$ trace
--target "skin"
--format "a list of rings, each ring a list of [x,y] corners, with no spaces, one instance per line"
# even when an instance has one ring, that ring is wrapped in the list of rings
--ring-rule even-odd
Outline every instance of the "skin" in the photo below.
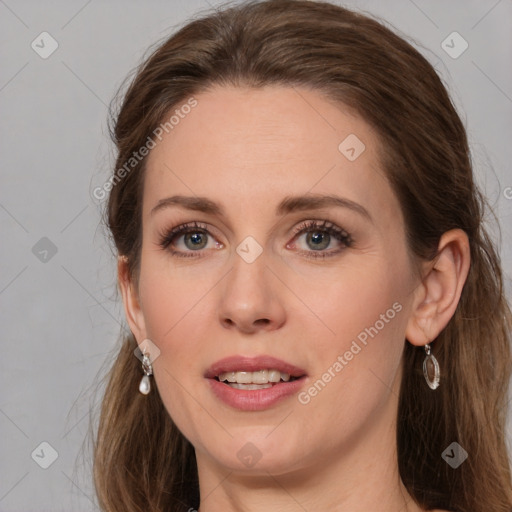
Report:
[[[196,450],[202,502],[199,511],[329,510],[359,512],[374,510],[389,512],[422,510],[407,493],[398,474],[395,435],[402,353],[406,342],[420,347],[434,339],[450,320],[456,308],[469,266],[469,248],[466,235],[458,229],[445,233],[440,242],[438,259],[420,264],[421,273],[416,273],[405,242],[404,221],[398,201],[379,166],[377,134],[357,114],[334,104],[315,91],[274,86],[261,89],[217,87],[195,96],[199,104],[152,150],[148,158],[143,200],[143,240],[138,288],[130,281],[124,257],[118,260],[119,281],[128,322],[139,343],[148,338],[161,350],[153,366],[155,384],[171,417]],[[238,411],[215,398],[203,376],[209,366],[225,356],[269,354],[305,369],[308,375],[302,390],[307,390],[347,351],[360,332],[373,325],[397,302],[402,308],[307,405],[292,396],[264,411]],[[285,195],[336,194],[364,206],[372,221],[349,209],[334,207],[276,215],[275,208]],[[321,251],[335,255],[323,259],[309,259],[306,254],[318,251],[305,234],[295,236],[293,230],[302,220],[329,221],[352,234],[353,245],[346,247],[333,236]],[[181,234],[171,247],[194,257],[180,258],[159,246],[159,234],[183,223],[196,221],[207,225],[209,233],[199,249]],[[224,217],[173,206],[151,213],[151,209],[162,199],[175,194],[206,197],[223,205]],[[355,134],[367,147],[352,163],[337,148],[349,134]],[[253,263],[247,263],[235,250],[248,235],[254,238],[264,251]],[[248,441],[255,445],[262,458],[249,468],[236,455]]]

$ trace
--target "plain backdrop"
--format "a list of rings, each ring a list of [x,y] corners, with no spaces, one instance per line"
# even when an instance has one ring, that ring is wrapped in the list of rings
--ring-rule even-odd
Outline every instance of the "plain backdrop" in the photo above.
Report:
[[[97,511],[91,479],[91,462],[86,441],[94,399],[91,392],[125,321],[115,289],[115,259],[100,223],[101,204],[90,195],[93,188],[104,183],[114,162],[114,155],[106,127],[108,105],[120,84],[152,45],[182,25],[189,16],[220,4],[213,0],[88,1],[84,0],[36,1],[0,0],[0,87],[1,173],[0,206],[1,240],[0,301],[1,320],[0,475],[0,511]],[[343,1],[346,6],[378,15],[414,41],[445,81],[468,130],[477,176],[498,215],[502,229],[500,248],[507,279],[507,292],[510,300],[512,267],[512,44],[512,0],[387,0]],[[445,39],[455,48],[450,56],[442,46]],[[57,44],[57,48],[50,56],[44,55]],[[467,50],[454,57],[467,44]]]

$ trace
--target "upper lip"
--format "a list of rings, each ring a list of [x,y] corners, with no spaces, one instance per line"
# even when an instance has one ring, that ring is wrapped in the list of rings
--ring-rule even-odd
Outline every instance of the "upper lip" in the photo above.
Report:
[[[224,358],[212,364],[205,374],[205,378],[214,378],[220,375],[221,373],[242,371],[251,372],[267,369],[274,369],[294,377],[301,377],[307,374],[305,370],[286,362],[271,356],[265,355],[253,357],[236,355]]]

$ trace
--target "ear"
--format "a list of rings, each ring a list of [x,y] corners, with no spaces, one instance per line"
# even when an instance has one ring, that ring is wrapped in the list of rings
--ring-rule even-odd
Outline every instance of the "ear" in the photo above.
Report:
[[[413,345],[422,346],[434,340],[447,325],[455,312],[470,268],[470,250],[468,238],[465,232],[459,229],[454,229],[443,234],[439,243],[437,256],[433,261],[426,264],[426,271],[419,286],[415,290],[415,297],[411,314],[406,331],[406,338]]]
[[[118,284],[121,292],[126,318],[132,332],[139,344],[146,338],[146,332],[145,323],[137,291],[130,275],[128,265],[128,260],[126,256],[118,256]]]

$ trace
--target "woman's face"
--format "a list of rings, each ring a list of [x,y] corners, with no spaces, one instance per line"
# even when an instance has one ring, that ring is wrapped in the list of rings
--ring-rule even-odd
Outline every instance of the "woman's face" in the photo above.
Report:
[[[148,337],[161,351],[154,363],[154,378],[165,407],[182,433],[195,447],[198,464],[230,470],[278,474],[323,467],[349,453],[362,439],[370,457],[393,432],[399,389],[401,360],[416,281],[407,251],[403,219],[398,202],[379,164],[376,133],[359,117],[339,108],[312,90],[273,86],[262,89],[218,87],[196,96],[197,106],[187,109],[148,156],[143,199],[143,236],[138,297],[130,324],[139,342]],[[174,228],[187,225],[186,231],[170,234]],[[180,202],[168,199],[176,195],[187,199]],[[237,380],[233,385],[216,379]],[[277,376],[279,383],[266,382]]]

